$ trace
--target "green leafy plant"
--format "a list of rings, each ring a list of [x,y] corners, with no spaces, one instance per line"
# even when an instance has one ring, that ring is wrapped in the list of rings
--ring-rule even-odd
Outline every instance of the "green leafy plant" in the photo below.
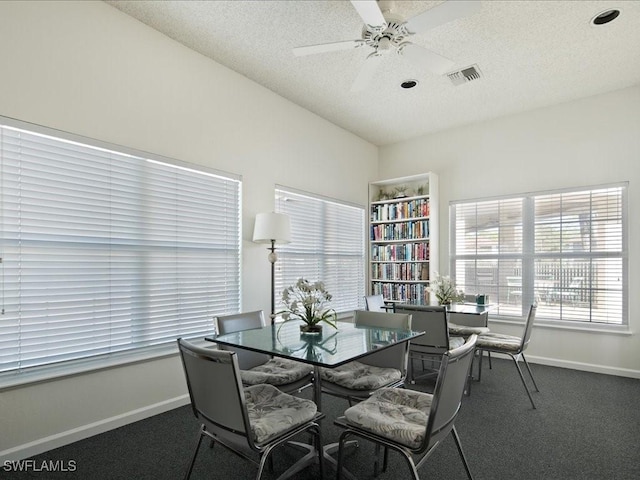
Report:
[[[395,198],[402,198],[408,196],[408,186],[404,185],[399,185],[394,188]]]
[[[334,309],[329,307],[329,303],[332,298],[331,294],[327,291],[323,282],[319,281],[313,283],[303,278],[299,278],[295,284],[285,289],[282,293],[282,301],[286,308],[278,313],[284,320],[283,324],[292,320],[300,320],[308,327],[313,327],[323,322],[337,329],[337,315]]]
[[[453,280],[448,276],[442,276],[436,273],[436,279],[431,281],[430,285],[427,289],[430,293],[434,293],[439,304],[440,305],[448,305],[452,303],[460,302],[464,300],[464,293],[462,290],[458,290]]]
[[[391,198],[391,194],[385,190],[384,189],[380,189],[379,193],[378,191],[378,196],[377,200],[380,201],[386,200]]]

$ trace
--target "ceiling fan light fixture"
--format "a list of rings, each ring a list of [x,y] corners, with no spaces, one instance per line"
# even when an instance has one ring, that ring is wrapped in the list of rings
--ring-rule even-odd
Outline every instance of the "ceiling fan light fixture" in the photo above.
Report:
[[[418,81],[416,80],[410,79],[402,82],[400,85],[403,89],[410,89],[415,87],[416,85],[417,87]]]
[[[606,24],[616,19],[620,15],[620,10],[616,9],[609,9],[599,13],[592,18],[591,24],[597,26]]]

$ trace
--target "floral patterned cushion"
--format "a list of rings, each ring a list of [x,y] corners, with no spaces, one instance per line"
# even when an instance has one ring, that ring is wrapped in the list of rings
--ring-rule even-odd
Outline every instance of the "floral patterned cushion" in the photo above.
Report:
[[[308,365],[296,361],[279,358],[272,358],[266,363],[248,370],[241,370],[241,378],[244,385],[248,385],[269,384],[278,386],[288,384],[298,380],[308,375],[312,372],[312,368]]]
[[[449,339],[449,349],[452,349],[457,348],[461,346],[465,343],[465,339],[463,337],[459,336],[450,336]]]
[[[372,366],[355,361],[353,361],[335,368],[325,368],[321,369],[321,377],[322,381],[330,382],[345,388],[356,390],[374,390],[385,386],[402,378],[402,373],[397,369]]]
[[[448,329],[450,335],[464,336],[463,337],[469,336],[473,334],[479,335],[488,334],[491,330],[487,327],[476,327],[454,324],[449,322]]]
[[[477,340],[476,345],[477,348],[492,348],[510,351],[518,351],[520,348],[522,340],[520,337],[494,333],[488,333],[490,334],[480,335]]]
[[[348,423],[381,436],[402,444],[410,448],[418,448],[424,439],[433,396],[426,393],[397,388],[383,388],[374,393],[370,398],[345,410],[345,417]]]
[[[313,419],[317,412],[317,407],[313,401],[296,397],[288,394],[283,393],[273,386],[264,384],[251,386],[244,389],[247,409],[252,432],[256,443],[261,444],[266,442],[272,438],[279,435],[293,427],[303,424]]]

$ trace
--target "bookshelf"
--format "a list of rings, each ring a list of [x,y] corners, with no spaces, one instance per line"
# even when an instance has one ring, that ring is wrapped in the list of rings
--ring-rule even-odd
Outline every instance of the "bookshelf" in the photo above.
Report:
[[[438,267],[438,177],[432,173],[373,182],[369,184],[369,280],[371,294],[382,294],[386,301],[429,304],[429,295],[426,290],[430,278],[434,278]]]

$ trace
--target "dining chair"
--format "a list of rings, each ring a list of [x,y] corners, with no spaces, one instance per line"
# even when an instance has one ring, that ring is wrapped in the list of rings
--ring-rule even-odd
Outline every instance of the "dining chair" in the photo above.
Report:
[[[313,401],[283,393],[273,386],[265,384],[242,387],[237,356],[234,352],[198,347],[182,339],[177,340],[194,415],[202,423],[199,431],[197,444],[184,478],[190,477],[203,437],[211,438],[212,445],[218,444],[258,466],[256,480],[261,478],[266,462],[273,450],[303,432],[310,432],[315,440],[307,454],[288,469],[281,477],[291,476],[309,464],[319,462],[321,479],[323,471],[322,450],[321,432],[318,422],[322,417]]]
[[[403,342],[367,355],[359,359],[335,368],[324,368],[320,369],[322,392],[347,399],[350,405],[355,401],[359,401],[368,397],[379,388],[403,386],[407,372],[408,342]],[[411,315],[359,310],[355,311],[354,324],[407,330],[411,330]],[[385,338],[371,339],[384,345]],[[389,335],[393,335],[393,331],[389,331]]]
[[[478,380],[481,380],[483,351],[484,352],[508,355],[513,361],[515,365],[533,408],[536,408],[535,404],[530,391],[518,362],[519,357],[521,357],[531,378],[536,391],[540,392],[524,353],[530,341],[534,321],[537,309],[537,305],[530,305],[529,311],[525,325],[522,337],[493,333],[480,335],[477,340],[476,349],[479,353]]]
[[[274,357],[264,354],[243,349],[220,345],[219,349],[233,351],[237,354],[238,361],[241,371],[241,377],[244,385],[271,384],[286,393],[298,392],[312,385],[313,378],[312,369],[310,365],[283,358]],[[265,327],[266,323],[263,311],[258,309],[257,311],[245,312],[229,315],[215,317],[217,331],[219,335],[238,332],[245,330]]]
[[[489,333],[488,322],[488,313],[486,310],[485,312],[476,314],[474,313],[448,312],[449,329],[450,333],[464,336],[472,334],[480,335],[485,333]]]
[[[366,310],[379,312],[382,311],[386,311],[386,307],[383,295],[379,294],[380,295],[373,295],[365,296],[365,304]]]
[[[393,310],[397,313],[412,314],[412,329],[418,331],[424,331],[425,334],[410,341],[409,350],[409,372],[408,376],[410,383],[414,384],[416,380],[414,372],[414,361],[419,360],[422,365],[423,372],[422,378],[437,375],[442,355],[449,350],[462,345],[465,339],[461,336],[450,336],[446,308],[441,306],[412,305],[408,304],[397,304]],[[434,368],[425,368],[425,361],[429,361]]]
[[[448,326],[449,334],[465,338],[473,334],[480,335],[491,333],[488,324],[488,311],[479,314],[473,313],[474,314],[455,312],[448,312]],[[472,364],[467,391],[470,396],[471,390],[471,380],[473,380],[473,363]],[[483,352],[476,350],[476,356],[483,355]],[[491,357],[490,352],[487,352],[490,366],[491,364]]]
[[[418,470],[447,436],[451,433],[464,466],[467,476],[471,480],[472,475],[455,426],[455,421],[461,406],[462,398],[473,357],[477,336],[472,334],[464,344],[447,352],[443,356],[433,394],[406,389],[380,389],[368,399],[347,409],[342,416],[335,419],[335,424],[344,429],[339,438],[338,457],[338,479],[342,479],[345,447],[349,437],[355,436],[372,442],[376,445],[374,467],[374,477],[378,474],[380,447],[384,447],[383,472],[387,467],[387,449],[395,450],[404,456],[408,463],[414,479],[419,480]]]

